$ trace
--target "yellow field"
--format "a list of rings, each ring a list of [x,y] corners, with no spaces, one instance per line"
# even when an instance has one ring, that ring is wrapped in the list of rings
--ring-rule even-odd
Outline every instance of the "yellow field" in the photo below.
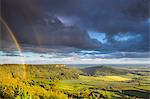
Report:
[[[122,77],[120,76],[101,76],[97,77],[89,76],[80,76],[79,79],[85,80],[89,81],[87,80],[92,80],[105,81],[127,81],[132,79],[129,78]]]

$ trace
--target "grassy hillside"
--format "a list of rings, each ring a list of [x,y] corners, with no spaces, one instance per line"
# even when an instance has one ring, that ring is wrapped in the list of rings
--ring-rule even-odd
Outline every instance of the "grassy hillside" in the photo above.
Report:
[[[123,75],[129,73],[129,70],[123,69],[114,68],[107,66],[98,66],[94,67],[89,67],[82,69],[83,72],[88,75],[98,76],[99,75],[104,75],[102,76],[107,75]]]
[[[0,98],[13,99],[132,99],[135,97],[145,99],[149,98],[150,94],[150,75],[147,68],[142,70],[137,68],[131,70],[108,67],[92,67],[88,68],[89,72],[87,72],[87,68],[85,68],[87,75],[82,75],[84,70],[82,72],[80,69],[68,67],[64,65],[30,65],[26,65],[26,79],[22,79],[24,69],[23,71],[22,65],[10,65],[4,64],[6,65],[0,65]],[[96,72],[98,69],[99,73]],[[136,73],[134,72],[139,71]],[[110,75],[105,75],[108,74]]]
[[[26,75],[26,79],[38,78],[45,79],[57,80],[64,79],[77,79],[79,77],[79,73],[82,72],[78,69],[72,68],[68,68],[67,66],[63,65],[59,64],[61,65],[26,65],[25,67]],[[15,78],[19,77],[17,78],[22,78],[22,76],[24,71],[22,67],[22,65],[12,65],[7,64],[3,65],[0,65],[0,68],[2,75],[5,74],[9,75],[11,77]]]
[[[69,68],[64,65],[26,65],[26,74],[25,79],[21,78],[23,77],[23,73],[24,71],[22,65],[10,65],[6,64],[4,65],[0,65],[0,98],[12,98],[23,99],[21,98],[29,99],[34,98],[32,99],[37,99],[41,98],[43,99],[52,98],[56,98],[61,99],[61,98],[65,99],[68,97],[56,87],[56,83],[60,80],[65,79],[78,79],[80,70],[72,68]]]

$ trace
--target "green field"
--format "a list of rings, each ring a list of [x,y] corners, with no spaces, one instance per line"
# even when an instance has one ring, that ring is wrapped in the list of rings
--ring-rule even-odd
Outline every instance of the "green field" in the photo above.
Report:
[[[104,66],[90,67],[82,69],[76,68],[72,68],[65,65],[26,65],[26,74],[24,79],[22,78],[23,72],[24,71],[21,65],[16,65],[14,64],[10,65],[6,64],[4,65],[0,65],[0,98],[32,99],[87,99],[136,99],[150,99],[150,72],[149,68],[145,68],[143,67],[142,69],[137,67],[131,68],[116,68],[108,66]]]

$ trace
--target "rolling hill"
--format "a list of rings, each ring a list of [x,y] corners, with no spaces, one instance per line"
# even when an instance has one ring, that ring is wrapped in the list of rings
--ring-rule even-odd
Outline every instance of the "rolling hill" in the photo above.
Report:
[[[97,76],[100,75],[121,75],[129,73],[129,70],[116,68],[111,67],[107,66],[96,66],[94,67],[89,67],[82,69],[81,70],[87,75]]]

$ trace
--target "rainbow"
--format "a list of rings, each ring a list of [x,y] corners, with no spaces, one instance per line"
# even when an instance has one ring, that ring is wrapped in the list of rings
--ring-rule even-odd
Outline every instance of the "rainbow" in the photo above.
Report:
[[[9,33],[11,37],[14,42],[17,49],[21,57],[20,56],[22,67],[23,67],[22,78],[25,79],[26,77],[26,68],[23,56],[21,48],[16,38],[11,30],[3,18],[0,16],[0,21],[5,27]]]

